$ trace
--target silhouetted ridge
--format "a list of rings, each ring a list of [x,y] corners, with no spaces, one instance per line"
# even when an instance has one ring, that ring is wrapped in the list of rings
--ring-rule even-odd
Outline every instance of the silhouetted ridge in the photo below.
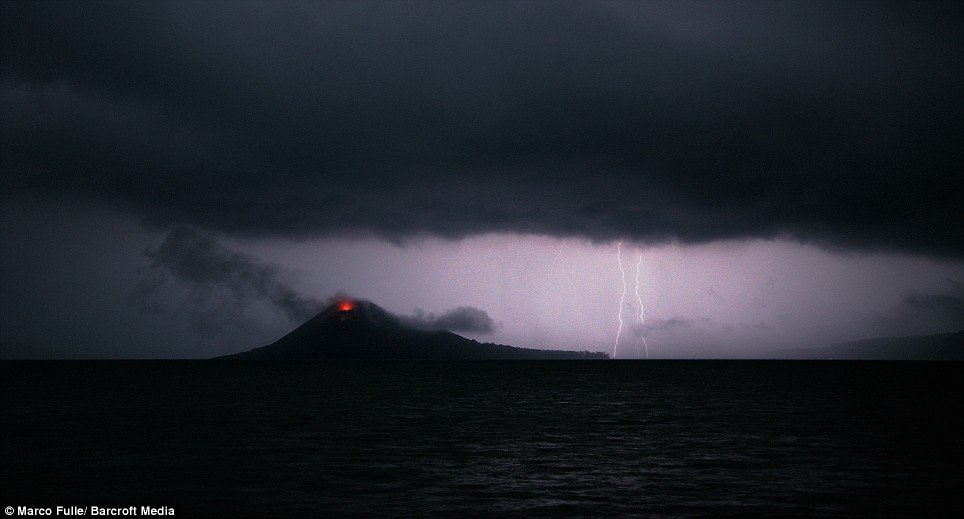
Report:
[[[530,349],[490,343],[480,343],[445,330],[427,331],[411,327],[377,305],[368,301],[345,299],[336,302],[300,326],[272,344],[222,358],[290,360],[303,359],[373,359],[453,360],[540,359],[607,359],[606,353]]]

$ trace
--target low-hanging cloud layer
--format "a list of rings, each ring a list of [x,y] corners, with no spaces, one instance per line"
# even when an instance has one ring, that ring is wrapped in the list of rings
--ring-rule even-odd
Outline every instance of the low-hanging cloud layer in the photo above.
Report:
[[[196,3],[2,3],[0,20],[2,192],[15,197],[43,195],[90,199],[166,229],[184,225],[243,235],[295,236],[372,234],[398,240],[428,234],[451,238],[496,231],[681,242],[784,236],[832,247],[903,251],[961,259],[964,255],[962,204],[962,8],[960,3],[712,3],[504,2]],[[238,279],[269,285],[254,290],[300,316],[305,303],[271,284],[271,273],[254,270]]]
[[[892,334],[925,333],[930,330],[939,329],[957,330],[964,329],[964,285],[953,280],[948,280],[948,286],[941,292],[924,293],[914,290],[905,292],[900,299],[899,303],[883,312],[875,313],[870,320],[873,326],[882,334]]]

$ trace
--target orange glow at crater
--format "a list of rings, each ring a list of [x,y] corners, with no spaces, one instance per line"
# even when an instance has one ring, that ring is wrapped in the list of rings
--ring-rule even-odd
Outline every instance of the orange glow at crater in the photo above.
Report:
[[[354,310],[356,307],[355,301],[344,300],[337,303],[337,310],[341,312],[346,312]]]

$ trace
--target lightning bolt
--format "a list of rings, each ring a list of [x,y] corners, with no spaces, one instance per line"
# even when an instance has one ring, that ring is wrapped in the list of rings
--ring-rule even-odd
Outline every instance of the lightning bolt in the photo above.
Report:
[[[636,266],[635,285],[635,297],[636,295],[639,311],[639,319],[641,326],[644,325],[644,316],[643,307],[639,291],[639,282],[640,268],[642,257],[642,253],[639,253]],[[644,337],[641,334],[639,340],[643,342],[645,349],[646,357],[648,360],[648,345]],[[639,358],[639,342],[638,340],[636,345],[637,353],[637,358]]]
[[[623,326],[623,320],[621,315],[627,288],[626,283],[625,271],[624,271],[621,260],[621,250],[622,240],[620,240],[617,245],[617,260],[622,280],[622,292],[617,313],[617,318],[619,323],[612,356],[615,360],[617,347]]]

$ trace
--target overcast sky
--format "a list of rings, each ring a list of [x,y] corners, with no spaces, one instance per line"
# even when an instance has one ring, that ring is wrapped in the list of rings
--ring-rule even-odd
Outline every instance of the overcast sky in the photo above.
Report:
[[[450,327],[472,338],[515,345],[615,352],[617,357],[651,356],[736,355],[874,336],[948,332],[964,328],[964,236],[962,162],[962,8],[959,2],[672,2],[656,2],[14,3],[0,3],[0,148],[0,337],[7,355],[62,356],[205,357],[264,345],[299,324],[338,292],[366,298],[421,325]]]

